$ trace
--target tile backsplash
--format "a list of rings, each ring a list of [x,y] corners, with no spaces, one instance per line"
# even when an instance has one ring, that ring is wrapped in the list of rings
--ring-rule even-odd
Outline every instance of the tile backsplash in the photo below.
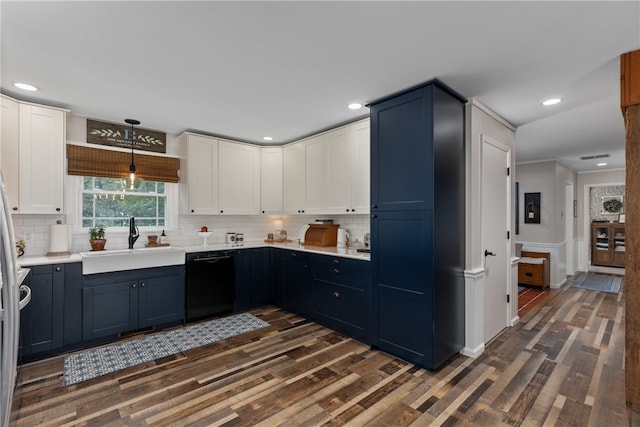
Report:
[[[180,216],[178,229],[166,229],[166,233],[171,244],[178,246],[192,246],[202,244],[202,240],[197,234],[201,226],[206,226],[214,234],[207,240],[209,244],[224,243],[226,232],[243,232],[246,240],[263,240],[267,237],[267,233],[275,231],[274,220],[279,219],[284,219],[284,228],[288,233],[289,238],[297,240],[299,231],[303,225],[310,223],[317,219],[333,219],[335,223],[348,230],[353,243],[356,239],[363,242],[364,233],[369,232],[370,224],[369,215],[319,215],[315,216],[257,215],[255,216]],[[43,256],[49,251],[49,226],[59,220],[66,224],[65,215],[23,215],[18,214],[12,216],[16,240],[23,239],[26,243],[25,256]],[[111,231],[107,229],[106,236],[107,242],[106,249],[119,249],[128,247],[128,231]],[[87,231],[77,232],[72,231],[69,242],[71,252],[76,253],[90,250]],[[135,247],[143,247],[149,234],[158,234],[162,233],[162,228],[155,230],[141,230],[141,236]]]

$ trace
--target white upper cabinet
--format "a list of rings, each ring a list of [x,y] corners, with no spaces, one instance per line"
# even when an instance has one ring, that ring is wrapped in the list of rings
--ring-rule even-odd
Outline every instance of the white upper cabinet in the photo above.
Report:
[[[306,213],[311,214],[369,214],[370,186],[370,138],[369,119],[364,119],[286,146],[283,151],[284,175],[283,181],[284,195],[284,214]]]
[[[7,194],[10,210],[17,213],[19,209],[19,117],[19,102],[0,95],[0,115],[1,119],[0,140],[0,166]]]
[[[303,143],[295,143],[283,147],[283,210],[285,214],[300,214],[304,213],[305,205],[305,148]]]
[[[260,181],[261,189],[261,214],[274,215],[282,214],[283,210],[283,151],[282,147],[264,147],[260,149],[260,156],[261,160],[260,171],[261,177]]]
[[[63,213],[64,187],[64,170],[66,119],[65,111],[31,104],[22,104],[18,107],[20,111],[19,122],[19,194],[18,210],[12,205],[12,211],[23,214],[56,214]],[[14,201],[16,196],[10,196]]]
[[[366,119],[350,125],[350,168],[351,174],[351,201],[350,205],[351,213],[358,214],[370,214],[370,120]]]
[[[352,173],[350,165],[350,152],[349,127],[341,127],[326,134],[326,144],[328,156],[327,171],[326,175],[328,192],[326,208],[326,213],[337,214],[344,214],[350,212],[351,200],[351,177]]]
[[[211,137],[189,133],[185,133],[180,136],[180,157],[184,160],[183,169],[186,169],[186,179],[181,179],[181,196],[187,194],[187,199],[181,201],[183,213],[202,215],[254,215],[260,212],[260,150],[257,146],[221,140]]]
[[[303,142],[305,149],[305,196],[304,213],[311,214],[321,214],[326,212],[327,208],[327,175],[328,149],[324,134],[308,138]]]
[[[219,141],[219,203],[220,213],[227,215],[255,215],[260,213],[260,151],[259,147],[246,144]]]
[[[218,139],[186,133],[181,136],[181,144],[182,156],[186,161],[184,168],[186,172],[186,181],[181,179],[181,184],[186,184],[186,192],[184,186],[180,190],[181,195],[187,194],[187,200],[182,201],[183,210],[191,214],[211,215],[219,213],[218,192]]]

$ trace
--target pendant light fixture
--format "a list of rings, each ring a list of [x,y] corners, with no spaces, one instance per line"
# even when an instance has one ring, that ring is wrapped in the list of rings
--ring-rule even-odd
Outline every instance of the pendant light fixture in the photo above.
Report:
[[[136,170],[134,160],[134,148],[135,140],[134,125],[140,125],[140,121],[133,119],[125,119],[126,123],[131,125],[131,163],[129,169],[129,181],[130,189],[134,189],[135,176]]]

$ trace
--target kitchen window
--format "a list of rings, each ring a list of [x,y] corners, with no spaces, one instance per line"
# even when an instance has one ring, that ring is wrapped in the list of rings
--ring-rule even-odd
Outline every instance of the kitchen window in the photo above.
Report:
[[[168,193],[172,193],[167,187],[172,185],[162,182],[142,181],[133,189],[128,188],[122,179],[114,178],[92,177],[84,176],[82,180],[81,199],[81,221],[82,227],[91,227],[99,224],[103,224],[108,227],[127,227],[131,216],[136,218],[136,224],[142,227],[168,227]]]

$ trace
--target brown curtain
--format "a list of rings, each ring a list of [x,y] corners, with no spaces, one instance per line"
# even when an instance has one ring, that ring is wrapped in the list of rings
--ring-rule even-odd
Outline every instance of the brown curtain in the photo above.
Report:
[[[127,176],[131,162],[131,153],[101,149],[78,145],[67,144],[68,175],[93,176],[116,178],[123,178]],[[177,183],[179,179],[178,173],[179,167],[179,158],[155,156],[135,153],[134,155],[134,162],[136,169],[136,176],[148,181]]]

